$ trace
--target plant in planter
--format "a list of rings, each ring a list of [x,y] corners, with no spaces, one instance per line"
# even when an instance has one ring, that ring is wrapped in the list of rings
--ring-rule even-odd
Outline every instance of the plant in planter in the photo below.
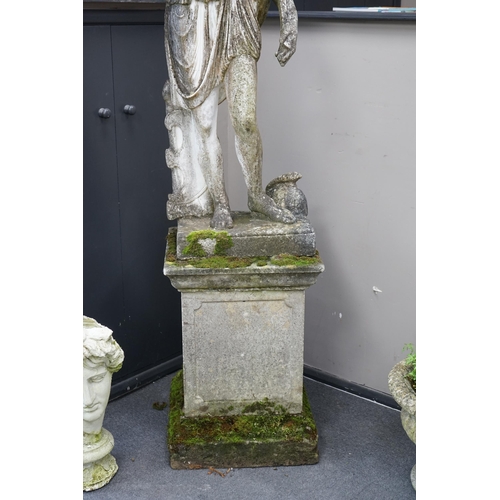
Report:
[[[403,427],[409,438],[416,444],[416,355],[414,346],[411,344],[406,344],[404,349],[410,352],[406,358],[395,365],[389,374],[388,381],[389,389],[393,397],[401,408],[401,419]],[[411,483],[416,490],[416,463],[411,472]]]

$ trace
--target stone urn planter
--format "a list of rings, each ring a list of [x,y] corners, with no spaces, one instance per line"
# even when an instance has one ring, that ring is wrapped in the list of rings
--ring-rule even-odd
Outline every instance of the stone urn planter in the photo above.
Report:
[[[389,389],[393,397],[401,408],[401,419],[403,427],[409,438],[416,444],[416,393],[407,377],[410,369],[404,360],[395,365],[389,374],[388,381]],[[416,463],[411,470],[411,482],[416,491]]]

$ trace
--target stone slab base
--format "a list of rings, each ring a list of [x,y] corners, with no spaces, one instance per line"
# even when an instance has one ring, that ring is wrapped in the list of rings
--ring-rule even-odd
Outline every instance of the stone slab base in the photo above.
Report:
[[[271,256],[285,253],[298,256],[314,256],[316,248],[315,231],[306,218],[298,219],[296,223],[288,224],[273,222],[259,214],[251,212],[232,212],[234,227],[226,231],[232,240],[232,247],[224,251],[224,255],[242,257]],[[187,237],[191,232],[211,230],[210,225],[211,217],[187,217],[178,220],[177,245],[177,259],[187,259],[194,256],[182,253],[188,244]]]
[[[255,406],[256,414],[242,415],[193,417],[185,418],[183,412],[183,379],[181,370],[172,380],[170,398],[170,409],[168,429],[168,447],[170,455],[170,464],[173,469],[224,468],[259,467],[315,464],[319,460],[317,447],[318,439],[317,428],[305,392],[303,396],[303,411],[299,414],[289,414],[284,408],[267,401]]]

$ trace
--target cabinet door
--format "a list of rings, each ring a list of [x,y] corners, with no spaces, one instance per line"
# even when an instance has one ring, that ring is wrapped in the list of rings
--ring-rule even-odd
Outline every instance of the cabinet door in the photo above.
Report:
[[[171,187],[171,178],[163,154],[168,145],[168,138],[164,123],[165,113],[161,90],[167,77],[163,40],[163,25],[84,26],[84,314],[93,317],[113,330],[115,338],[126,354],[122,369],[113,376],[113,384],[135,376],[139,384],[145,379],[139,374],[154,372],[159,366],[181,354],[180,295],[162,273],[168,227],[174,223],[167,220],[165,206]],[[112,115],[108,119],[98,117],[99,107],[110,108]],[[126,105],[135,107],[132,114],[123,111]]]
[[[83,30],[83,214],[83,314],[94,318],[101,323],[116,331],[123,313],[123,293],[118,183],[117,172],[115,118],[111,47],[111,31],[109,26],[86,26]],[[98,114],[99,108],[105,108],[111,111],[110,118],[101,118]]]
[[[117,150],[120,205],[125,315],[121,327],[129,348],[129,361],[138,371],[181,354],[180,295],[163,274],[163,265],[168,227],[174,224],[166,218],[166,201],[171,189],[171,175],[165,163],[165,150],[168,146],[168,135],[164,125],[165,113],[162,91],[167,75],[162,25],[141,25],[137,26],[112,26],[114,89],[115,93]],[[135,114],[127,114],[124,110],[125,106],[134,106]]]

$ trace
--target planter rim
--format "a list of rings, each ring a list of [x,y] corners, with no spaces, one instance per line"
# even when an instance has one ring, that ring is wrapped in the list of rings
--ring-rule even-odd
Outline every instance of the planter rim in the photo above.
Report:
[[[389,374],[388,379],[389,390],[397,403],[404,409],[411,414],[416,415],[416,392],[414,391],[406,377],[409,371],[409,367],[406,365],[406,361],[402,360],[393,367]]]

